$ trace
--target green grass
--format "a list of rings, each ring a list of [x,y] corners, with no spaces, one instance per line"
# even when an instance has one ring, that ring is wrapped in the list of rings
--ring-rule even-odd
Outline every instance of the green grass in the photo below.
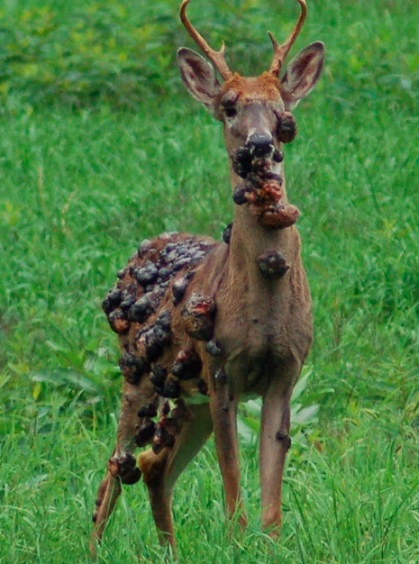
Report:
[[[1,398],[0,421],[0,560],[6,562],[88,562],[89,523],[97,487],[112,447],[118,414],[120,378],[117,367],[117,344],[100,309],[101,300],[141,239],[170,229],[220,236],[232,213],[226,158],[220,128],[182,89],[171,59],[165,59],[186,36],[168,17],[176,11],[170,1],[155,3],[150,17],[161,32],[148,52],[139,56],[135,46],[144,44],[145,37],[134,30],[143,24],[144,8],[126,0],[115,21],[121,42],[108,51],[106,46],[84,59],[81,52],[89,43],[89,29],[112,23],[115,4],[114,3],[2,2],[2,30],[9,34],[0,51],[0,94],[3,98],[0,125],[0,380]],[[243,487],[250,520],[249,530],[231,540],[226,533],[221,485],[212,440],[181,477],[175,493],[174,509],[180,562],[261,562],[412,563],[419,560],[419,477],[418,321],[417,150],[419,57],[415,46],[419,6],[413,1],[332,2],[310,2],[310,18],[297,47],[319,38],[327,43],[328,63],[319,87],[295,112],[300,136],[285,150],[289,198],[303,211],[299,223],[305,261],[313,293],[316,337],[306,372],[308,382],[294,406],[297,424],[285,478],[283,535],[274,544],[259,531],[259,494],[255,440],[242,438]],[[206,13],[207,21],[214,21],[214,43],[227,36],[228,54],[239,70],[248,71],[271,58],[266,28],[283,35],[297,11],[291,2],[268,2],[269,12],[256,2],[248,2],[236,38],[230,32],[243,4],[213,2]],[[165,553],[158,545],[142,483],[126,489],[106,534],[99,562],[160,561]],[[121,89],[113,71],[115,48],[146,70],[151,63],[156,73],[142,76],[138,86]],[[53,74],[35,76],[50,80],[49,86],[27,73],[26,63],[67,72],[82,59],[84,90],[59,84]],[[45,33],[41,49],[35,38],[40,7],[56,21],[53,34]],[[85,22],[79,43],[66,43],[74,20]],[[54,49],[58,39],[68,48],[61,60]],[[103,72],[99,86],[92,70],[97,62]],[[10,67],[11,51],[24,58]],[[247,37],[252,55],[245,59]],[[199,21],[200,8],[190,6]],[[38,96],[47,85],[50,96]]]

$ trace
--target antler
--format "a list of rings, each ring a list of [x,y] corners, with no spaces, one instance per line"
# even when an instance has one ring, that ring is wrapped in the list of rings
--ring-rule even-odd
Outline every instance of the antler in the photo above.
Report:
[[[211,48],[205,40],[193,26],[186,15],[186,9],[190,1],[191,0],[183,0],[180,9],[180,17],[183,24],[191,37],[199,47],[213,63],[216,68],[224,80],[228,79],[233,75],[226,62],[224,56],[225,48],[224,41],[220,50],[221,51],[216,51]]]
[[[273,76],[278,77],[282,66],[287,55],[299,34],[305,20],[307,12],[306,0],[297,0],[301,7],[301,13],[298,21],[286,42],[280,45],[269,31],[269,36],[272,42],[274,50],[274,57],[271,65],[270,72]]]

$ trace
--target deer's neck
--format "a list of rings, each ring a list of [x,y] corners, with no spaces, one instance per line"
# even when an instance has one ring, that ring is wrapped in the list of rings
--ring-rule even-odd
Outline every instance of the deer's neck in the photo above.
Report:
[[[228,360],[226,365],[228,373],[235,374],[243,390],[253,386],[249,382],[258,379],[259,359],[284,358],[288,356],[290,347],[288,335],[289,327],[288,321],[293,314],[298,293],[304,294],[309,305],[308,291],[301,263],[299,250],[300,246],[298,232],[294,226],[281,229],[267,229],[260,224],[248,205],[235,205],[234,220],[229,245],[222,258],[223,265],[220,271],[220,282],[217,293],[216,339],[219,340]],[[268,276],[261,271],[259,260],[261,256],[272,251],[284,257],[289,268],[282,276]],[[232,173],[233,189],[239,179]],[[252,358],[255,364],[247,365],[248,360]],[[243,384],[242,378],[250,380],[247,384]]]
[[[260,273],[257,264],[257,260],[262,253],[272,250],[280,251],[291,263],[299,249],[299,244],[296,245],[298,235],[294,226],[282,229],[269,229],[262,227],[248,205],[235,205],[233,226],[230,244],[229,268],[233,270],[238,269],[241,273],[245,269],[249,276],[257,272],[256,281],[260,282]],[[281,204],[288,205],[284,172],[282,163],[277,163],[272,171],[283,178]],[[234,171],[230,169],[231,184],[234,191],[241,181]]]
[[[299,236],[294,226],[281,229],[269,229],[262,227],[248,205],[235,206],[234,220],[230,243],[227,265],[227,286],[231,294],[231,298],[242,304],[242,311],[254,320],[262,315],[275,315],[279,312],[284,310],[280,305],[289,301],[289,293],[290,279],[294,276],[295,270],[301,270]],[[259,258],[270,251],[276,251],[283,255],[290,270],[283,276],[267,276],[260,271]],[[284,180],[282,190],[282,203],[287,204],[283,166],[278,164],[276,172],[280,174]],[[231,170],[231,177],[233,190],[241,179]]]

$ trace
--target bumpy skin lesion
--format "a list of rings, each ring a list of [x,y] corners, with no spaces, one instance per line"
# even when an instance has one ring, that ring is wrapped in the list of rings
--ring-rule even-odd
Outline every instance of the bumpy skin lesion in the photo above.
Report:
[[[282,202],[283,196],[282,190],[283,180],[281,176],[273,171],[276,164],[282,162],[284,154],[272,145],[271,151],[259,150],[257,145],[247,143],[232,152],[230,156],[233,170],[244,181],[235,188],[233,199],[237,205],[248,205],[252,214],[256,216],[260,225],[267,229],[283,229],[292,225],[296,222],[300,213],[296,207]],[[293,115],[289,112],[283,112],[278,118],[278,127],[277,134],[279,142],[288,143],[294,139],[297,130]]]
[[[209,238],[189,236],[184,234],[169,233],[150,241],[144,241],[121,273],[116,287],[109,292],[102,305],[111,327],[119,335],[122,352],[120,366],[126,381],[137,386],[144,378],[150,382],[158,396],[174,399],[182,395],[183,382],[187,380],[199,380],[203,363],[193,345],[193,339],[211,341],[215,312],[215,302],[213,297],[189,292],[189,287],[194,278],[195,272],[216,246],[220,244]],[[168,382],[172,382],[171,391],[166,389]]]
[[[165,449],[172,450],[184,424],[191,420],[192,414],[183,398],[189,401],[192,396],[199,396],[198,402],[208,401],[208,386],[203,378],[203,361],[196,345],[197,340],[208,345],[207,355],[221,355],[220,345],[212,339],[214,330],[215,299],[200,292],[191,292],[190,287],[196,273],[217,246],[224,245],[208,238],[168,232],[152,240],[143,241],[124,269],[118,273],[118,281],[104,299],[102,306],[112,330],[119,335],[121,350],[119,365],[124,377],[123,406],[119,424],[117,447],[108,464],[108,475],[99,489],[94,521],[100,511],[105,521],[113,503],[120,491],[120,484],[135,484],[142,476],[132,452],[137,448],[149,446],[156,457]]]
[[[131,485],[136,483],[140,480],[141,476],[141,472],[137,466],[136,468],[136,459],[130,454],[128,453],[118,458],[114,457],[109,459],[108,464],[108,469],[112,476],[120,478],[123,484]]]

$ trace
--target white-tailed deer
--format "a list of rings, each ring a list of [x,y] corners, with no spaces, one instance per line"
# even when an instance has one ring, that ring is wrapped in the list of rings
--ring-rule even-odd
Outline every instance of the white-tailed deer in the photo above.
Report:
[[[161,542],[175,545],[171,509],[173,487],[180,474],[213,432],[223,481],[228,516],[237,513],[240,524],[246,524],[246,515],[241,503],[236,419],[238,402],[257,395],[263,398],[260,441],[260,467],[262,526],[275,534],[281,526],[281,495],[284,460],[290,444],[290,398],[311,344],[312,327],[310,294],[300,256],[300,238],[294,225],[299,215],[297,208],[288,203],[284,181],[282,144],[292,141],[296,133],[296,126],[290,110],[313,88],[321,73],[324,59],[324,45],[317,41],[304,49],[291,61],[282,79],[280,73],[284,61],[302,26],[306,15],[306,0],[298,0],[301,10],[298,22],[286,42],[280,46],[270,34],[274,49],[273,61],[269,71],[255,78],[247,78],[231,71],[224,58],[224,48],[214,52],[192,25],[185,13],[190,0],[182,0],[180,17],[189,34],[212,63],[224,81],[220,83],[211,64],[194,51],[182,47],[178,52],[178,62],[185,87],[222,123],[230,166],[234,205],[234,220],[224,233],[223,243],[205,237],[170,233],[143,242],[124,270],[118,274],[119,281],[104,300],[103,307],[112,329],[118,334],[122,351],[120,366],[124,376],[123,399],[115,450],[108,462],[107,473],[99,488],[94,517],[94,541],[99,540],[121,490],[121,484],[133,484],[142,477],[148,489],[152,512]],[[133,455],[136,447],[152,446],[136,459]]]

